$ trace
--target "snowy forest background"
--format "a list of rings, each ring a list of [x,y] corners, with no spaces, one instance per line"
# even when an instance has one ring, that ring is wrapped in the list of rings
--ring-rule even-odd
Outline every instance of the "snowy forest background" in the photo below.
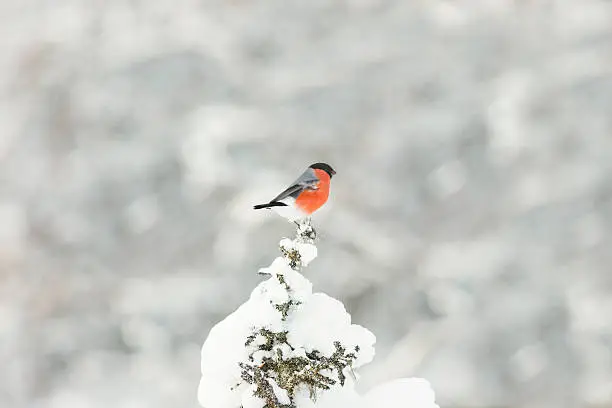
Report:
[[[440,407],[610,407],[612,400],[612,2],[600,0],[345,1],[152,1],[2,0],[0,8],[0,406],[10,408],[127,407],[197,407],[196,391],[200,376],[200,348],[210,328],[244,301],[261,278],[255,272],[275,258],[279,238],[293,234],[292,226],[271,215],[253,212],[250,206],[269,198],[312,162],[327,161],[336,169],[330,205],[316,218],[319,256],[306,271],[315,288],[343,301],[355,322],[377,334],[376,359],[362,370],[364,388],[400,376],[420,376],[430,380]]]

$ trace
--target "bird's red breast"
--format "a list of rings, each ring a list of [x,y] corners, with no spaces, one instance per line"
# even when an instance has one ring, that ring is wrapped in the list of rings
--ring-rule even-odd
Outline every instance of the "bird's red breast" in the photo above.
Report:
[[[326,203],[329,195],[330,185],[330,177],[328,173],[320,169],[313,169],[319,180],[316,190],[303,190],[296,199],[295,204],[299,209],[309,215],[313,213]]]

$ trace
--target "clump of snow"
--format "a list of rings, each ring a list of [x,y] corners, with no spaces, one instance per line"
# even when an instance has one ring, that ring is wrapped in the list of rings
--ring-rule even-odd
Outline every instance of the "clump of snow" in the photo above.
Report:
[[[269,267],[262,268],[258,269],[260,274],[276,276],[277,275],[283,275],[293,270],[289,266],[285,259],[281,257],[277,257]]]
[[[337,300],[323,293],[314,293],[308,301],[299,307],[291,322],[291,329],[288,334],[289,343],[302,344],[306,345],[306,351],[318,350],[324,354],[329,355],[335,351],[333,342],[338,341],[348,349],[353,349],[358,345],[360,351],[352,366],[356,368],[371,361],[374,356],[374,345],[376,338],[370,331],[360,326],[351,324],[351,317],[346,311],[343,304]]]
[[[324,393],[315,401],[312,400],[307,392],[299,392],[295,399],[297,407],[302,408],[366,408],[362,406],[362,400],[352,386],[348,385],[342,388],[334,388]]]
[[[262,408],[265,406],[265,402],[260,398],[255,396],[256,388],[258,387],[254,384],[248,387],[246,391],[242,393],[241,406],[243,408]]]
[[[291,402],[290,398],[286,390],[279,387],[275,380],[271,379],[269,382],[272,388],[274,393],[277,398],[279,403],[285,405],[289,405]]]
[[[421,378],[400,378],[375,387],[363,395],[359,395],[351,384],[345,387],[332,389],[324,393],[314,402],[307,393],[302,392],[296,396],[296,406],[300,408],[394,408],[399,406],[414,408],[439,408],[435,401],[435,395],[428,381]]]
[[[301,301],[312,294],[312,284],[301,274],[290,268],[285,258],[277,257],[269,267],[259,269],[259,273],[265,275],[270,275],[273,277],[263,282],[254,289],[250,297],[261,296],[266,297],[274,303],[278,304],[283,303],[282,299],[286,296],[291,296],[293,300]],[[283,291],[284,295],[277,294],[278,298],[274,300],[268,293],[275,293],[278,291]],[[281,283],[281,280],[286,283]]]
[[[300,255],[301,264],[306,267],[317,255],[317,250],[316,246],[310,243],[291,240],[285,237],[279,244],[282,249],[288,252],[297,251]]]
[[[313,242],[314,230],[309,226],[300,226],[295,240],[283,239],[280,244],[282,256],[275,259],[269,267],[260,269],[259,273],[268,277],[253,290],[249,299],[234,312],[212,328],[202,348],[202,374],[198,394],[199,403],[206,408],[270,408],[291,407],[295,408],[320,407],[382,408],[400,404],[414,408],[436,408],[433,391],[424,379],[400,379],[375,388],[363,396],[358,395],[354,389],[355,369],[371,361],[374,356],[375,336],[364,327],[351,323],[351,318],[341,302],[325,294],[312,292],[312,285],[299,271],[316,257],[317,252]]]

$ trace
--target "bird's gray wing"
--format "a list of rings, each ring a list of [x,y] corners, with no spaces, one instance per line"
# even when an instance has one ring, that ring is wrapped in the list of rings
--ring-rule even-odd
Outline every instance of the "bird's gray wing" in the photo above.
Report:
[[[312,169],[309,168],[292,183],[290,187],[289,187],[272,200],[270,202],[280,201],[290,196],[297,197],[300,193],[306,189],[317,189],[318,178]]]

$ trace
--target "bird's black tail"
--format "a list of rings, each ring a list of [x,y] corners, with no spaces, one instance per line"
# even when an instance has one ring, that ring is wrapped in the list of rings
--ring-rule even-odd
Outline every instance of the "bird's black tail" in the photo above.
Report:
[[[280,202],[271,202],[269,203],[256,205],[252,208],[257,209],[259,209],[275,207],[280,206],[287,206],[287,204]]]

